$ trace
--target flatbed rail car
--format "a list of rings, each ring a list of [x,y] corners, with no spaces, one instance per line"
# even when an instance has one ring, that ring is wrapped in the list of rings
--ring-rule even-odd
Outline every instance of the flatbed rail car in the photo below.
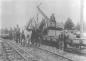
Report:
[[[9,39],[10,38],[9,34],[2,34],[1,33],[0,38]]]
[[[67,41],[67,43],[69,46],[81,49],[85,47],[86,47],[86,38],[73,38],[75,39],[71,39]]]

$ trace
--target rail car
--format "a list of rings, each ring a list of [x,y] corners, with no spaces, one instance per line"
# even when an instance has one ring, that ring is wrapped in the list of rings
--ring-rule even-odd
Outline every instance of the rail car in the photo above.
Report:
[[[61,36],[61,38],[58,37],[62,34],[63,32],[60,31],[59,33],[58,36],[49,36],[49,35],[42,35],[42,37],[39,36],[38,39],[34,39],[35,41],[34,42],[32,41],[33,43],[35,43],[35,45],[39,46],[37,44],[49,45],[48,46],[51,46],[59,49],[64,49],[64,50],[69,48],[76,49],[80,50],[86,48],[86,38],[77,38],[77,37],[70,38],[69,36],[71,35],[68,35],[68,37],[66,38],[66,41],[64,37],[64,33],[63,36]],[[36,38],[38,38],[36,37]],[[36,41],[36,40],[38,40]],[[50,34],[50,33],[49,33]],[[53,35],[53,34],[52,34]],[[62,38],[63,38],[63,39]],[[65,40],[65,41],[64,40]],[[65,47],[66,46],[66,47]]]
[[[68,45],[73,48],[76,48],[81,49],[86,48],[86,38],[74,38],[76,39],[72,39],[67,42],[67,46]],[[69,47],[68,46],[68,48],[69,48]]]
[[[1,34],[0,37],[5,39],[9,39],[10,38],[9,34]]]

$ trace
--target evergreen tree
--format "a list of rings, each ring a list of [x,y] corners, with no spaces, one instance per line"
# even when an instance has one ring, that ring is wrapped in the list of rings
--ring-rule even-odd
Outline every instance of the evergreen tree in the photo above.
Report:
[[[71,18],[68,18],[66,22],[65,21],[64,29],[71,30],[73,29],[74,25],[74,23],[73,23]]]

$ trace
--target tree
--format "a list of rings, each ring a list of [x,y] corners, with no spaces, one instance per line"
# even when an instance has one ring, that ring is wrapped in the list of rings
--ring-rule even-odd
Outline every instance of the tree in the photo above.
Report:
[[[64,29],[71,30],[73,29],[74,25],[74,23],[73,23],[71,18],[68,18],[66,22],[65,21]]]
[[[76,30],[80,31],[80,24],[77,24],[75,28],[76,28]]]

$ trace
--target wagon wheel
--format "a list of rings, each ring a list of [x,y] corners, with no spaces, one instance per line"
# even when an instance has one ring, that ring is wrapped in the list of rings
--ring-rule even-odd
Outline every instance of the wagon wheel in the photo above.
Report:
[[[33,39],[35,40],[31,41],[32,45],[36,47],[39,47],[39,44],[37,39]]]

